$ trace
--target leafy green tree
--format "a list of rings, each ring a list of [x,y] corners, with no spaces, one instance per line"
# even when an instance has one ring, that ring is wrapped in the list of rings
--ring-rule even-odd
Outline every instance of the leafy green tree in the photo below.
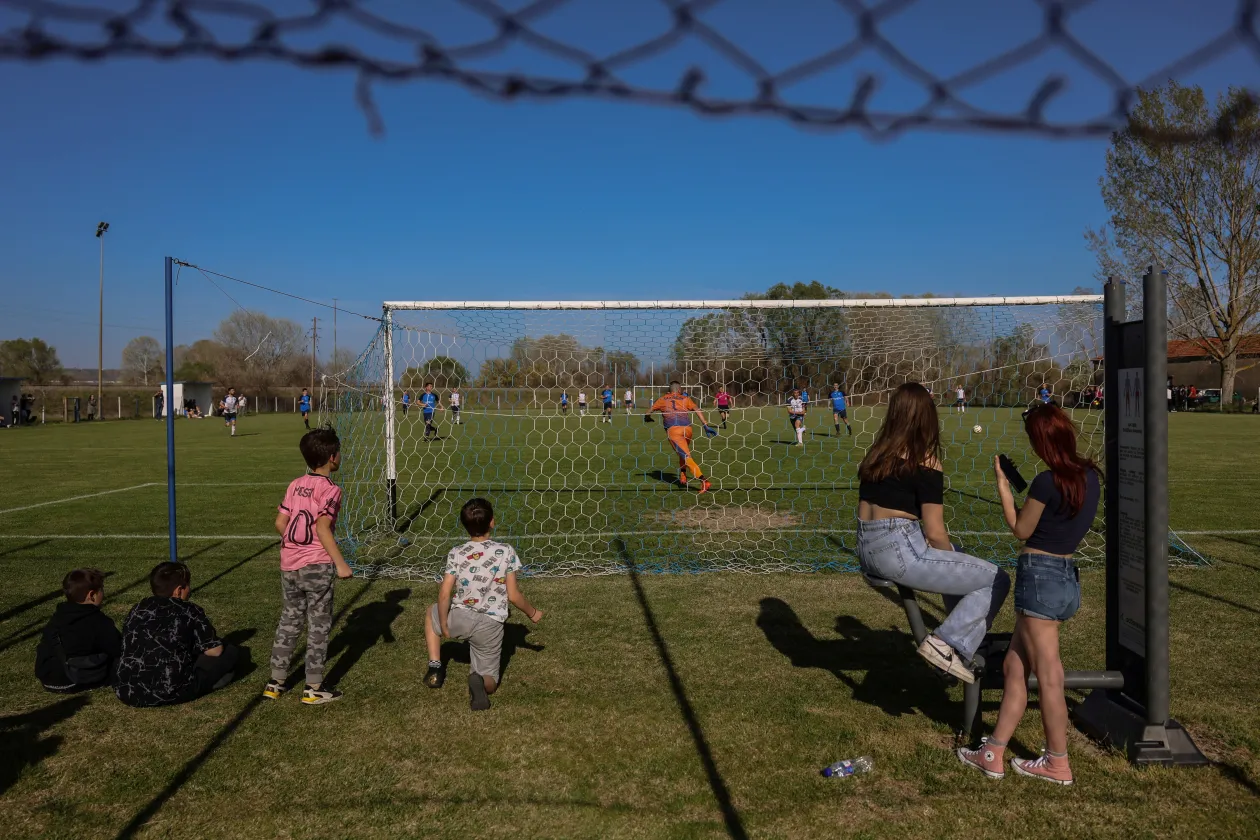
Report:
[[[19,338],[0,341],[0,373],[6,376],[23,378],[36,385],[52,384],[62,376],[63,368],[55,348],[38,338],[25,339]]]
[[[467,368],[457,360],[449,356],[439,355],[431,358],[421,365],[408,367],[401,376],[401,387],[408,390],[415,391],[422,389],[425,383],[432,382],[436,388],[441,389],[465,385],[471,381]]]

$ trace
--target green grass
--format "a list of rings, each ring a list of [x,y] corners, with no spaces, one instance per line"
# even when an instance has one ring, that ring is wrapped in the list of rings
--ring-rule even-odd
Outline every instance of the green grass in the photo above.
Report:
[[[77,564],[108,570],[106,611],[119,622],[147,589],[145,575],[167,552],[162,539],[66,539],[52,535],[161,535],[165,528],[163,434],[158,422],[65,426],[0,432],[6,479],[0,518],[0,814],[4,837],[566,837],[727,837],[735,827],[757,838],[1049,836],[1130,837],[1254,837],[1260,824],[1260,641],[1260,532],[1193,536],[1189,540],[1219,561],[1213,568],[1172,571],[1173,711],[1216,763],[1200,770],[1133,769],[1123,757],[1071,735],[1077,787],[1056,790],[1013,777],[996,784],[961,769],[949,750],[961,691],[943,688],[912,651],[901,613],[850,574],[652,576],[581,578],[527,580],[524,591],[549,614],[537,628],[511,620],[512,655],[491,712],[473,716],[462,685],[467,666],[456,661],[443,691],[423,689],[423,610],[437,587],[423,581],[351,581],[339,586],[333,664],[346,700],[324,708],[303,708],[292,695],[273,705],[258,701],[279,604],[276,543],[268,534],[283,485],[301,470],[294,417],[251,419],[234,441],[214,422],[179,424],[181,532],[181,554],[194,567],[194,594],[221,630],[243,640],[263,668],[225,690],[184,707],[130,710],[105,691],[68,699],[44,693],[31,676],[36,634],[57,601],[60,575]],[[1179,531],[1260,531],[1256,462],[1260,425],[1253,417],[1172,417],[1172,518]],[[1102,666],[1102,571],[1083,573],[1084,605],[1063,630],[1068,667]],[[873,755],[874,774],[844,781],[822,780],[816,770],[833,759]],[[1016,735],[1022,755],[1040,745],[1040,720],[1033,707]],[[696,498],[663,486],[651,505],[697,503]],[[670,470],[669,453],[645,449],[636,460]],[[851,517],[846,494],[835,492],[836,523]],[[156,485],[71,501],[72,497],[152,483]],[[990,693],[985,716],[991,725],[998,694]],[[1013,618],[1008,605],[996,629],[1009,629]]]

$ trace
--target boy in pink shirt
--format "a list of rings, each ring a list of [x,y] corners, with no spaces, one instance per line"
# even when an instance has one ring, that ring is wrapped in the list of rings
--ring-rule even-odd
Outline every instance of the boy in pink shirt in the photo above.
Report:
[[[307,432],[298,445],[310,472],[290,483],[274,525],[281,536],[281,568],[283,607],[270,659],[271,677],[263,692],[264,697],[277,700],[286,689],[285,682],[298,639],[305,624],[308,636],[305,663],[306,683],[302,698],[304,704],[319,705],[340,699],[341,692],[321,687],[333,618],[333,586],[336,578],[350,578],[353,574],[332,537],[341,502],[341,489],[329,477],[340,467],[340,442],[332,429],[317,429]]]

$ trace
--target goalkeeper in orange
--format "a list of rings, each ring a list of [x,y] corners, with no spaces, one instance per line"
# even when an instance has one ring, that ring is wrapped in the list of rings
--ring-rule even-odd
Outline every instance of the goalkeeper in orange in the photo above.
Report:
[[[691,397],[682,393],[680,382],[671,381],[669,392],[655,402],[644,416],[645,422],[653,423],[653,412],[662,413],[667,438],[679,456],[679,481],[685,487],[687,483],[689,470],[693,478],[700,481],[699,494],[711,490],[711,483],[705,479],[691,453],[692,427],[691,413],[695,412],[701,423],[705,435],[711,437],[717,436],[717,430],[708,424],[702,411]]]

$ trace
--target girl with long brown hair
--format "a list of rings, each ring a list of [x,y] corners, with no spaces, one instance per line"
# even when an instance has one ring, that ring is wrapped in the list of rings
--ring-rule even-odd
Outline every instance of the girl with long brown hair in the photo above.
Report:
[[[971,661],[1009,591],[1009,576],[994,564],[955,550],[944,521],[944,481],[937,409],[927,389],[917,383],[905,383],[893,391],[885,418],[876,439],[859,467],[858,556],[864,574],[871,578],[901,584],[913,589],[943,594],[948,617],[919,647],[919,654],[934,666],[966,682],[975,682]]]
[[[1059,624],[1075,614],[1080,604],[1079,577],[1073,556],[1094,521],[1100,500],[1100,482],[1097,464],[1078,452],[1077,431],[1069,415],[1053,403],[1044,403],[1025,411],[1025,428],[1034,451],[1049,468],[1033,478],[1024,507],[1017,508],[1007,478],[995,460],[997,487],[1007,525],[1017,538],[1026,541],[1018,561],[1015,588],[1016,627],[1004,664],[1004,693],[994,734],[975,750],[959,749],[959,760],[998,780],[1004,776],[1004,751],[1027,707],[1027,673],[1036,673],[1046,745],[1045,753],[1035,760],[1012,759],[1011,766],[1017,773],[1067,786],[1074,782],[1067,754],[1067,709],[1064,694],[1064,670],[1060,659]]]

